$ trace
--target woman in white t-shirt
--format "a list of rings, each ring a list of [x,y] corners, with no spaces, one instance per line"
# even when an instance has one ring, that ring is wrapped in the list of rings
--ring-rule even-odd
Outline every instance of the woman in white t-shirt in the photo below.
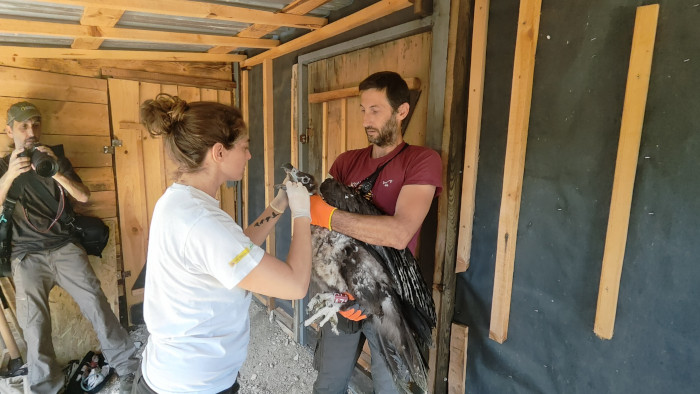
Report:
[[[244,230],[226,213],[219,208],[215,195],[224,182],[241,180],[247,162],[251,157],[246,126],[239,111],[234,107],[212,102],[186,102],[177,97],[161,94],[153,100],[148,100],[141,105],[141,118],[152,136],[163,136],[166,148],[179,166],[177,182],[170,186],[156,204],[152,217],[149,237],[145,291],[144,316],[150,336],[143,354],[142,363],[132,393],[234,393],[238,391],[237,374],[246,357],[249,338],[249,307],[252,292],[285,299],[299,299],[305,296],[309,284],[311,263],[309,194],[301,184],[286,182],[286,192],[281,191],[253,224]],[[291,211],[293,223],[293,235],[286,264],[259,247],[288,205]]]

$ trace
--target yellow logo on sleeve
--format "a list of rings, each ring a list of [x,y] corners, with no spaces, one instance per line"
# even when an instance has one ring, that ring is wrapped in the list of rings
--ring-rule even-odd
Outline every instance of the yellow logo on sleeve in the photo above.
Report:
[[[242,259],[250,253],[251,247],[254,245],[251,243],[242,251],[229,262],[229,265],[233,267],[234,266],[239,263]]]

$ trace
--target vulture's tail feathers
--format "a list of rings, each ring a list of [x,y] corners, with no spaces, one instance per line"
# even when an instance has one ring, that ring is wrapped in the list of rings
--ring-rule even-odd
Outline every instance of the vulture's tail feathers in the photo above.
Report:
[[[376,324],[377,336],[381,352],[392,374],[396,388],[401,392],[409,394],[416,392],[413,385],[423,392],[427,392],[427,364],[416,344],[411,330],[408,326],[401,313],[396,309],[397,305],[384,305],[384,316],[372,318],[372,323]]]

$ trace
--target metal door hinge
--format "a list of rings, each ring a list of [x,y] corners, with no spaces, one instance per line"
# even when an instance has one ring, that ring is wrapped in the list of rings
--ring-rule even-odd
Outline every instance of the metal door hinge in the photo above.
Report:
[[[117,280],[124,279],[131,276],[131,271],[129,270],[125,270],[127,271],[117,271]]]
[[[103,146],[103,153],[106,154],[113,154],[115,153],[115,149],[116,147],[120,147],[122,146],[122,142],[121,140],[113,139],[110,146]]]

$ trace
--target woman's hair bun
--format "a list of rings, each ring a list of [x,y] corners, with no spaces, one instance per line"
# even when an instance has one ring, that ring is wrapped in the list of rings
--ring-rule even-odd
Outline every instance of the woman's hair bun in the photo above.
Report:
[[[146,100],[140,107],[141,122],[146,126],[150,134],[154,136],[172,133],[175,125],[184,120],[188,106],[187,102],[181,99],[177,96],[173,96],[164,93],[160,93],[153,99]]]

